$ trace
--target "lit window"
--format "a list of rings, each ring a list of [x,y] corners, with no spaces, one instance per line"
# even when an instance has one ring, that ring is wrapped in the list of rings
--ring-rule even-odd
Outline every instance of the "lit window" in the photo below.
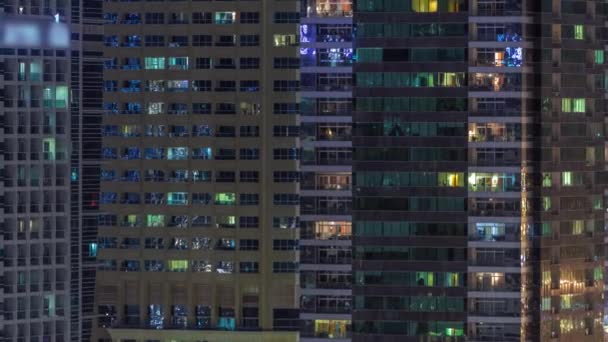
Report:
[[[186,160],[188,157],[188,148],[186,147],[172,147],[167,149],[167,159],[170,160]]]
[[[594,52],[595,58],[595,63],[599,65],[602,64],[604,64],[605,60],[605,54],[604,50],[595,50],[595,54]]]
[[[160,227],[164,226],[165,218],[165,216],[163,215],[147,215],[147,227]]]
[[[415,12],[437,12],[438,8],[438,0],[412,0],[412,10]]]
[[[186,192],[169,192],[167,196],[167,204],[170,205],[187,205],[188,203],[188,193]]]
[[[145,57],[144,62],[145,60],[145,69],[165,69],[165,57]]]
[[[432,272],[416,272],[416,282],[418,286],[426,286],[430,287],[434,286],[434,273]]]
[[[234,193],[216,193],[215,196],[215,204],[218,205],[235,205],[236,203],[236,194]]]
[[[552,185],[552,178],[551,173],[543,173],[542,176],[543,177],[542,182],[542,187],[551,187]]]
[[[168,67],[169,69],[186,70],[188,69],[188,57],[169,57],[168,60]]]
[[[584,98],[562,98],[562,112],[570,113],[574,112],[575,113],[584,113],[586,110],[586,103]]]
[[[172,272],[186,272],[188,269],[188,260],[168,260],[167,263],[167,269]]]
[[[464,174],[462,173],[438,173],[438,177],[437,181],[439,186],[452,187],[460,187],[464,186]]]
[[[568,172],[570,171],[566,172],[562,172],[562,185],[565,186],[572,186],[572,172]]]
[[[298,35],[292,34],[275,34],[273,37],[274,45],[275,47],[288,46],[293,46],[298,44],[299,43],[299,39]]]
[[[574,38],[578,40],[583,40],[584,38],[584,26],[582,25],[574,25]]]
[[[235,12],[216,12],[215,15],[215,24],[230,24],[234,23],[236,15]]]

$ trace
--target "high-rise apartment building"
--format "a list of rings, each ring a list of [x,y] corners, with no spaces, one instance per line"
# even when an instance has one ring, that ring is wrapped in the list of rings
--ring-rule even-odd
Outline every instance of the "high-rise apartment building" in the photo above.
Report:
[[[299,4],[294,0],[185,1],[104,1],[104,106],[101,184],[98,268],[96,296],[99,318],[96,325],[96,341],[296,341],[298,337],[298,258],[297,241],[299,233],[299,110],[298,36]]]
[[[353,143],[354,151],[354,234],[353,341],[602,341],[603,285],[604,196],[605,36],[606,6],[605,1],[531,0],[436,0],[378,1],[357,1],[354,20],[357,27],[356,76]]]
[[[95,125],[101,103],[101,60],[94,61],[95,51],[100,52],[93,26],[100,23],[101,12],[94,10],[99,1],[26,1],[6,0],[0,2],[0,103],[3,183],[0,191],[2,198],[2,210],[0,217],[3,233],[1,247],[3,254],[3,289],[0,295],[3,311],[0,327],[3,341],[88,341],[93,310],[94,261],[96,246],[95,230],[97,219],[96,205],[86,206],[81,200],[98,198],[98,177],[92,179],[83,173],[89,172],[85,165],[99,159],[93,141],[100,136],[99,124]]]
[[[352,63],[353,52],[352,0],[313,0],[301,2],[302,12],[300,31],[300,48],[302,144],[301,191],[300,282],[301,286],[300,317],[302,321],[301,341],[318,341],[322,340],[343,341],[349,340],[351,328],[351,210],[352,206],[351,179],[352,146],[351,141]]]

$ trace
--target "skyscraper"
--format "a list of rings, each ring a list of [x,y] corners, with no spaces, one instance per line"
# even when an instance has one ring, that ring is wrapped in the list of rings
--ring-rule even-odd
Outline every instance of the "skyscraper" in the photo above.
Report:
[[[4,313],[1,327],[4,341],[88,341],[93,304],[94,272],[86,271],[86,264],[94,263],[95,235],[97,216],[95,208],[80,203],[83,198],[97,198],[99,179],[81,176],[88,159],[97,161],[99,154],[90,143],[100,136],[99,126],[95,127],[95,119],[101,114],[93,109],[101,106],[101,68],[91,67],[91,56],[100,51],[91,28],[102,15],[94,10],[97,1],[86,1],[83,5],[78,1],[3,1],[0,8],[0,81],[3,159],[2,213],[0,217],[3,230],[3,292],[1,298]]]
[[[300,269],[301,297],[300,305],[302,324],[301,341],[311,341],[330,338],[335,341],[346,340],[350,337],[351,325],[351,211],[352,206],[351,179],[352,146],[351,141],[352,62],[353,53],[352,0],[302,1],[302,14],[300,30],[301,40],[300,54],[302,131],[301,202]]]
[[[604,215],[604,194],[605,38],[606,5],[603,1],[449,0],[369,1],[358,1],[355,13],[357,55],[353,144],[354,148],[354,288],[353,341],[413,341],[421,338],[448,341],[540,341],[560,340],[603,341],[602,314]]]
[[[104,3],[104,114],[100,205],[103,212],[99,228],[99,264],[96,293],[99,318],[96,333],[97,340],[178,341],[296,341],[298,336],[298,303],[297,292],[299,196],[298,183],[293,181],[299,171],[299,78],[297,66],[299,9],[297,1],[108,1]]]

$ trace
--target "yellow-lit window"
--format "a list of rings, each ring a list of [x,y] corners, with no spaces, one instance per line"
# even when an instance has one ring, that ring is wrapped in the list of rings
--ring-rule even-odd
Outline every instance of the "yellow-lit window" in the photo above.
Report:
[[[582,25],[574,25],[574,38],[578,40],[583,40],[584,38],[584,26]]]
[[[446,276],[446,282],[445,286],[448,287],[457,287],[459,284],[459,274],[455,272],[447,272],[445,276]]]
[[[447,11],[450,12],[459,12],[460,10],[460,1],[458,0],[448,0],[448,4]]]
[[[542,274],[542,284],[545,285],[550,285],[551,283],[551,272],[549,271],[543,271]]]
[[[586,110],[586,102],[584,98],[562,98],[562,112],[567,112],[584,113]]]
[[[167,264],[168,266],[168,270],[174,272],[184,272],[188,270],[188,260],[168,260]]]
[[[430,287],[434,286],[434,273],[432,272],[416,272],[416,284],[419,286],[426,286]]]
[[[560,305],[561,309],[570,309],[572,306],[572,295],[570,294],[566,294],[568,295],[561,295],[560,301]]]
[[[463,187],[464,185],[464,174],[462,173],[438,173],[438,185],[440,186],[451,187]]]
[[[438,0],[412,0],[412,10],[415,12],[437,12],[438,8]]]
[[[297,35],[293,34],[275,34],[273,37],[274,46],[276,47],[287,46],[293,46],[298,44],[299,42],[299,38]]]
[[[584,220],[574,220],[572,224],[572,234],[575,235],[579,235],[583,233],[585,229],[585,225]]]
[[[551,199],[552,198],[544,196],[546,197],[542,197],[542,206],[544,211],[546,211],[550,210],[552,206],[551,203]]]

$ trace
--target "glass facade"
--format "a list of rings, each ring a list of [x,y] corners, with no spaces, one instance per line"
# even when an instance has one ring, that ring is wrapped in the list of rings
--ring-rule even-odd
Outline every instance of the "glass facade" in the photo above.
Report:
[[[393,341],[398,338],[444,341],[509,341],[564,339],[603,340],[602,317],[604,206],[603,197],[604,134],[601,128],[604,115],[604,36],[596,34],[605,23],[606,4],[594,1],[450,0],[372,1],[357,2],[353,21],[357,27],[353,125],[354,171],[353,224],[354,290],[353,341]],[[418,320],[422,311],[426,321]]]

